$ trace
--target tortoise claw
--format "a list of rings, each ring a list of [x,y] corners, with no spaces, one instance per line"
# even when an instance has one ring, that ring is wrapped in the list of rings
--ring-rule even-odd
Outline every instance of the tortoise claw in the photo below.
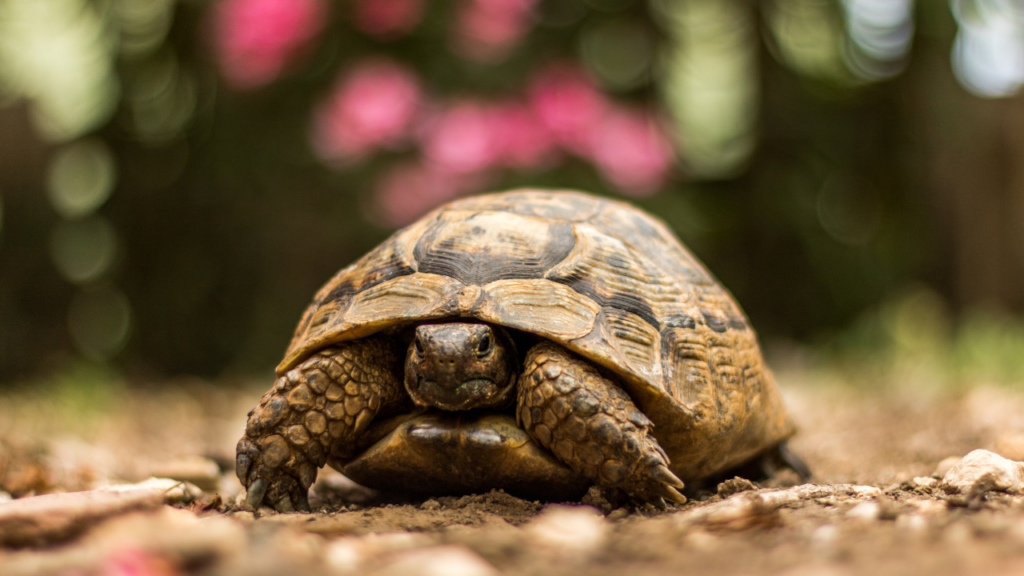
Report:
[[[669,486],[680,489],[684,488],[685,484],[673,473],[664,465],[658,465],[651,470],[650,474],[651,478]]]
[[[248,488],[244,506],[247,510],[255,512],[260,506],[268,488],[268,484],[266,480],[262,478],[257,478]]]
[[[681,494],[673,487],[666,484],[657,483],[653,485],[653,490],[658,496],[659,500],[663,498],[671,502],[679,504],[685,504],[687,501],[686,497]]]

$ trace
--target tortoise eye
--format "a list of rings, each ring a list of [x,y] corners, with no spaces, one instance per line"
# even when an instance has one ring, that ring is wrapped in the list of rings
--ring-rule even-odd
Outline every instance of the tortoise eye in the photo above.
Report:
[[[492,343],[490,335],[485,335],[481,340],[478,346],[478,355],[485,355],[490,352]]]
[[[419,337],[414,338],[414,350],[417,356],[422,356],[424,352],[424,349],[421,341]]]

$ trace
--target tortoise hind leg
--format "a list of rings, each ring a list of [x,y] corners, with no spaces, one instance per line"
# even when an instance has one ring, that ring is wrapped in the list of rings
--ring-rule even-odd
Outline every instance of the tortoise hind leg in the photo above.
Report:
[[[263,395],[259,405],[250,411],[245,433],[236,447],[236,473],[247,490],[246,507],[255,511],[264,502],[281,512],[309,510],[307,492],[331,452],[343,452],[365,429],[382,408],[402,398],[401,353],[389,339],[369,338],[340,344],[323,350],[277,378],[274,387]]]
[[[812,476],[812,472],[805,462],[794,452],[790,449],[787,442],[784,441],[762,454],[759,463],[762,474],[767,478],[775,477],[780,470],[789,469],[796,473],[800,480],[805,481],[809,480]]]
[[[662,498],[679,503],[687,501],[677,490],[683,488],[683,483],[668,469],[669,459],[650,432],[653,425],[633,403],[626,393],[587,362],[576,357],[561,347],[546,341],[533,347],[527,354],[524,371],[519,380],[517,418],[530,435],[576,472],[603,487],[622,489],[638,500],[662,503]]]

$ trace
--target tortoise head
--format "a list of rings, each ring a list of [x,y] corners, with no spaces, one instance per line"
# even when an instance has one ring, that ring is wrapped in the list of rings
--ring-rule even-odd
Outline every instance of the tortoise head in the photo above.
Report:
[[[503,329],[480,323],[451,322],[439,324],[418,325],[408,350],[405,365],[405,386],[414,403],[424,406],[433,406],[446,410],[466,410],[476,408],[496,408],[508,405],[514,394],[517,371],[517,353],[512,340]]]

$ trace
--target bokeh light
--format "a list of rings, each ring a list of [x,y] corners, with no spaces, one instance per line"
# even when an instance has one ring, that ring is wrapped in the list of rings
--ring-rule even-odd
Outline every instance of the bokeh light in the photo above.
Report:
[[[1024,82],[1024,5],[1008,0],[951,0],[951,6],[959,27],[952,53],[953,69],[962,85],[976,95],[986,97],[1005,97],[1016,93]]]
[[[579,155],[585,155],[589,149],[589,130],[597,124],[608,108],[609,104],[606,98],[583,71],[569,64],[558,64],[543,70],[534,78],[529,87],[529,96],[532,107],[540,120],[551,133],[560,146]]]
[[[354,5],[354,12],[356,26],[363,32],[372,36],[387,40],[399,37],[412,31],[420,22],[423,16],[425,0],[357,0]]]
[[[341,78],[330,95],[320,106],[315,114],[313,131],[314,147],[324,159],[351,162],[364,158],[379,148],[392,148],[399,145],[411,135],[417,115],[421,112],[423,96],[419,81],[412,71],[394,62],[382,59],[363,62]]]
[[[663,90],[676,124],[676,135],[689,167],[699,178],[724,178],[735,174],[742,168],[753,151],[756,140],[755,128],[757,120],[758,74],[754,13],[750,4],[739,0],[681,0],[664,1],[659,4],[670,29],[673,41],[667,59]]]
[[[843,59],[844,23],[842,14],[834,2],[827,0],[774,0],[765,4],[765,17],[772,35],[772,47],[781,61],[799,73],[814,78],[839,82],[844,82],[851,75]]]
[[[182,68],[175,54],[168,50],[159,50],[142,64],[133,67],[126,77],[125,95],[130,116],[130,124],[135,137],[146,143],[156,145],[164,143],[180,135],[192,117],[197,103],[197,92],[196,81],[190,72]]]
[[[552,135],[533,109],[527,104],[514,99],[492,105],[489,110],[490,129],[494,143],[496,161],[503,166],[518,170],[531,171],[554,166],[561,158]]]
[[[841,0],[845,11],[848,36],[850,41],[844,54],[849,68],[858,76],[867,80],[876,80],[893,76],[903,71],[914,34],[913,0]]]
[[[129,302],[123,293],[114,287],[106,285],[100,285],[79,292],[71,304],[68,314],[68,329],[76,346],[84,355],[97,360],[106,360],[117,354],[124,346],[129,336],[132,323],[132,310]]]
[[[172,24],[176,0],[120,0],[112,4],[120,29],[119,48],[123,55],[134,58],[138,58],[151,53],[161,47]]]
[[[328,6],[323,0],[220,0],[215,9],[215,43],[218,59],[226,79],[238,88],[256,88],[270,83],[280,75],[293,59],[316,35],[323,26]]]
[[[454,39],[454,47],[465,58],[489,62],[501,60],[517,45],[530,30],[534,22],[532,13],[537,0],[460,0]]]
[[[603,175],[624,193],[631,196],[645,196],[656,192],[663,184],[674,162],[675,152],[667,136],[661,132],[660,123],[646,114],[634,110],[622,109],[612,109],[598,124],[592,135],[590,156]]]
[[[101,278],[110,268],[114,262],[117,250],[117,239],[115,231],[109,221],[103,217],[98,215],[83,219],[58,223],[53,229],[50,240],[50,252],[55,266],[65,279],[75,284],[84,284]]]
[[[113,156],[105,143],[96,139],[85,139],[69,145],[58,151],[49,166],[47,190],[52,207],[63,217],[69,219],[78,218],[92,213],[108,199],[114,187],[116,175],[116,169]]]
[[[493,140],[488,112],[482,104],[471,101],[455,102],[428,121],[423,140],[424,156],[432,163],[436,164],[441,170],[462,173],[483,172],[495,163],[498,150]]]
[[[816,211],[822,227],[832,238],[843,244],[854,246],[866,244],[875,236],[881,224],[882,208],[876,193],[865,183],[848,174],[835,173],[826,178],[816,200]]]
[[[0,4],[0,83],[7,85],[8,90],[31,101],[35,124],[40,134],[49,139],[57,141],[69,140],[86,133],[108,120],[113,113],[118,99],[119,84],[113,70],[112,55],[116,43],[96,4],[85,0],[7,0]]]
[[[650,79],[649,74],[653,62],[655,46],[654,31],[641,21],[637,19],[624,18],[620,16],[600,20],[584,29],[580,37],[583,60],[589,70],[606,86],[615,90],[627,90],[632,89]]]

